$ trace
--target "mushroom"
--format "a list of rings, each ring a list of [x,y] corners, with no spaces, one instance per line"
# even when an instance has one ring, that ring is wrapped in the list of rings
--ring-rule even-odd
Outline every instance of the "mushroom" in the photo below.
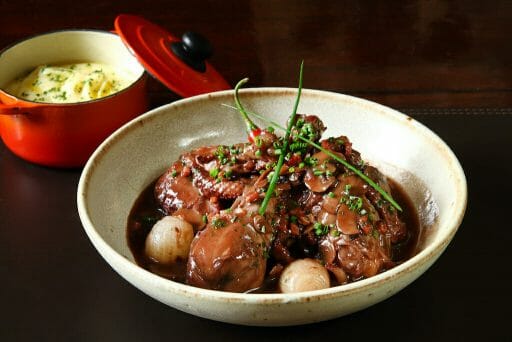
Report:
[[[343,203],[339,205],[337,215],[336,224],[338,229],[344,234],[350,235],[359,234],[359,230],[357,226],[357,221],[358,215],[354,211],[350,210],[346,204]]]
[[[324,192],[336,181],[336,177],[334,177],[334,172],[336,171],[336,167],[330,160],[331,157],[324,152],[320,152],[316,153],[310,158],[316,161],[314,166],[308,168],[304,177],[304,183],[311,191],[316,192]]]

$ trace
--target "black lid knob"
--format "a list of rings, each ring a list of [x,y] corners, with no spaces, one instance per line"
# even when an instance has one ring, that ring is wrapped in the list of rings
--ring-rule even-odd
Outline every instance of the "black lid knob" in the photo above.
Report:
[[[195,32],[190,32],[190,31],[183,34],[181,42],[173,42],[171,45],[172,52],[185,63],[194,69],[200,72],[206,72],[206,67],[205,60],[209,58],[213,55],[213,48],[210,42],[203,36]]]

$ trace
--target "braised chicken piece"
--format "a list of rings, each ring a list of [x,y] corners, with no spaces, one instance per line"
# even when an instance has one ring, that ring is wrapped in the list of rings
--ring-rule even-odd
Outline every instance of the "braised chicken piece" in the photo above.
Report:
[[[208,225],[204,230],[198,233],[192,243],[187,266],[186,282],[191,285],[211,289],[236,292],[243,292],[260,287],[263,282],[266,270],[265,245],[263,237],[250,226],[245,226],[238,222],[233,223],[222,223],[223,226]]]

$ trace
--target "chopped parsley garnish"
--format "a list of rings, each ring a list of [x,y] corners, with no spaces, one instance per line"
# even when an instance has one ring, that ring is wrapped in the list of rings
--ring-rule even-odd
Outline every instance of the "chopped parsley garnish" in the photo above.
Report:
[[[233,173],[234,172],[230,169],[229,169],[227,170],[226,170],[224,174],[224,178],[228,179],[232,177]]]
[[[225,226],[226,224],[226,223],[223,219],[219,218],[214,218],[211,223],[214,228],[220,228]]]
[[[223,165],[227,163],[229,161],[225,151],[224,146],[220,145],[220,147],[219,145],[214,153],[217,157],[220,163]]]
[[[215,168],[213,168],[209,171],[209,175],[213,178],[216,178],[217,177],[219,173],[219,169]]]
[[[315,222],[313,227],[314,229],[315,234],[318,236],[326,235],[329,231],[329,227],[328,225],[324,225],[319,222]]]
[[[361,197],[349,195],[343,195],[341,199],[340,198],[340,203],[342,203],[346,204],[351,211],[355,211],[359,212],[361,210],[363,203],[363,201]]]
[[[309,166],[316,166],[318,162],[318,160],[316,158],[312,157],[306,157],[304,160],[305,164]]]

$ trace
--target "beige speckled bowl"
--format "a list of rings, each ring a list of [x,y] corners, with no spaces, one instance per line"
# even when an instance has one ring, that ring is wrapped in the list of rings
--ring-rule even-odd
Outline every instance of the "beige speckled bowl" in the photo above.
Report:
[[[164,279],[137,266],[127,244],[126,234],[127,216],[136,198],[145,187],[160,175],[181,152],[201,145],[237,143],[246,140],[243,123],[236,112],[221,105],[233,103],[231,90],[186,99],[155,109],[125,125],[106,140],[94,153],[85,167],[79,183],[77,198],[80,217],[86,232],[95,247],[104,258],[121,276],[150,296],[168,305],[191,314],[215,320],[246,325],[292,325],[320,321],[352,313],[390,297],[420,276],[439,257],[453,237],[462,220],[466,205],[467,191],[464,173],[456,157],[445,143],[427,128],[407,116],[386,107],[364,100],[339,94],[304,89],[299,108],[299,113],[318,114],[329,129],[324,136],[347,135],[365,160],[382,169],[385,173],[401,183],[412,198],[420,214],[422,232],[417,254],[405,263],[374,277],[346,285],[317,291],[292,294],[240,294],[200,289]],[[262,88],[242,90],[241,96],[247,108],[284,124],[291,111],[296,93],[295,89]]]

